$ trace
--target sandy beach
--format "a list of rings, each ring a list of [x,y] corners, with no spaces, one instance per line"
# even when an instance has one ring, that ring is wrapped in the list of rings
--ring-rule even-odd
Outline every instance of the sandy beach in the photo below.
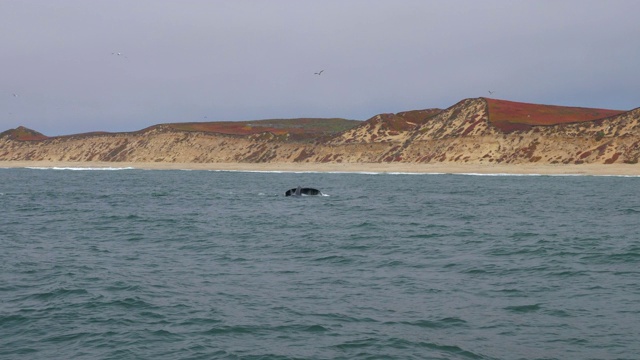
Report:
[[[0,161],[0,168],[26,168],[31,167],[54,168],[131,168],[153,170],[217,170],[240,171],[271,171],[294,172],[354,172],[395,173],[431,173],[472,174],[529,174],[552,175],[615,175],[640,176],[640,164],[588,164],[572,165],[540,164],[472,164],[443,163],[429,164],[395,163],[169,163],[161,162],[151,163],[129,162],[64,162],[42,161]]]

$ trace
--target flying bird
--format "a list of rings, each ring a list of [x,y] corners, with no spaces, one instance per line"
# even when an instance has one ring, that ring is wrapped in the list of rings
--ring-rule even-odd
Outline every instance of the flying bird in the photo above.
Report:
[[[321,71],[313,73],[316,75],[321,75],[324,70],[321,70]]]
[[[491,96],[495,91],[489,91],[491,90],[488,91]]]
[[[14,97],[18,97],[18,95],[14,93],[12,93],[13,98]]]

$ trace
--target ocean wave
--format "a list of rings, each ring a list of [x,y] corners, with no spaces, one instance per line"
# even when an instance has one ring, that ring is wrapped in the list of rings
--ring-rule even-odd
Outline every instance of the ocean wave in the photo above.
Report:
[[[315,174],[360,175],[371,175],[375,176],[388,175],[405,175],[422,176],[445,175],[471,176],[486,177],[609,177],[636,178],[640,177],[640,175],[614,174],[582,174],[578,173],[556,174],[528,173],[479,173],[471,172],[467,173],[461,172],[420,172],[384,171],[314,171],[310,170],[306,171],[294,170],[224,170],[217,169],[213,170],[206,170],[204,171],[217,172],[244,173],[290,174]]]
[[[26,167],[27,169],[40,170],[59,170],[82,171],[106,171],[127,170],[133,170],[137,168],[133,167]]]

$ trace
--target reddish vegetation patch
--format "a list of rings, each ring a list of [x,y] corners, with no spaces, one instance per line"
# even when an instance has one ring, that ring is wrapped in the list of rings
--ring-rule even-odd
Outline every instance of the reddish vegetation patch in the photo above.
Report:
[[[586,151],[579,155],[580,160],[581,159],[583,159],[591,155],[592,153],[592,151]]]
[[[396,114],[388,113],[378,115],[366,121],[362,126],[371,126],[371,125],[379,122],[381,125],[381,129],[395,132],[389,135],[397,135],[399,132],[411,130],[417,126],[425,123],[436,115],[443,111],[440,109],[426,109],[424,110],[414,110],[402,112]]]
[[[601,156],[605,154],[606,150],[609,145],[609,143],[605,143],[597,147],[596,149],[598,152],[599,156]]]
[[[620,153],[614,153],[612,157],[609,159],[605,160],[605,164],[610,164],[615,163],[615,162],[619,157],[622,154]]]
[[[436,109],[413,110],[409,111],[401,112],[394,115],[399,119],[395,121],[401,122],[408,123],[409,127],[415,127],[412,124],[420,125],[425,123],[433,117],[437,115],[442,112],[442,109]]]
[[[465,136],[467,135],[475,129],[475,127],[483,121],[483,118],[480,116],[476,117],[478,118],[477,120],[474,118],[466,121],[472,123],[462,132],[461,136]]]
[[[492,124],[504,132],[510,132],[518,130],[528,130],[531,126],[542,125],[553,125],[565,123],[572,123],[592,121],[618,115],[626,111],[561,106],[532,104],[485,98],[488,106],[489,119]]]
[[[403,118],[405,121],[418,124],[422,124],[432,117],[442,112],[442,109],[433,109],[415,110],[400,112],[396,114],[396,116]]]
[[[392,132],[396,135],[401,131],[406,131],[412,129],[415,125],[410,124],[403,118],[394,114],[381,114],[380,117],[381,129],[387,130],[391,133]]]
[[[299,155],[292,161],[297,162],[302,162],[310,158],[314,154],[310,151],[306,151],[304,148]]]

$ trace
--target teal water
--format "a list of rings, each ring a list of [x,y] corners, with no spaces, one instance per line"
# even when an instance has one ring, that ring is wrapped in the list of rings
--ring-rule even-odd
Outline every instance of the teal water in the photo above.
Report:
[[[637,359],[640,350],[640,178],[635,177],[284,173],[124,170],[83,171],[44,169],[0,169],[0,359],[589,359]],[[297,198],[283,197],[284,191],[297,185],[317,187],[330,196]]]

